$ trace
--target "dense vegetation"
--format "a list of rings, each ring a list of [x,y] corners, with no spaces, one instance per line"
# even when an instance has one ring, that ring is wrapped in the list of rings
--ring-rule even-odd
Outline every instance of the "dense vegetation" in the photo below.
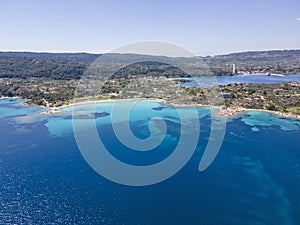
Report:
[[[101,56],[100,54],[76,53],[41,53],[19,52],[0,52],[0,77],[16,78],[39,77],[64,80],[69,79],[79,79],[84,73],[90,64],[100,56],[101,62],[109,62],[112,66],[117,63],[127,63],[140,60],[152,62],[170,62],[167,64],[176,65],[180,64],[192,66],[196,63],[202,62],[207,65],[211,72],[206,75],[228,75],[232,73],[229,65],[236,64],[236,71],[249,72],[259,72],[285,74],[293,74],[300,73],[300,50],[286,50],[284,51],[275,51],[253,52],[237,53],[226,55],[189,58],[170,58],[162,56],[145,56],[130,54],[106,54]],[[149,65],[143,63],[144,67]],[[160,65],[150,65],[151,66],[162,66]]]
[[[56,80],[41,78],[30,78],[26,79],[12,78],[0,78],[0,96],[4,96],[13,97],[17,96],[28,100],[27,104],[32,104],[36,105],[53,107],[51,106],[60,106],[66,103],[74,98],[74,94],[77,84],[78,83],[74,80],[67,81],[63,80]]]
[[[177,77],[189,77],[190,75],[183,71],[186,67],[202,70],[205,75],[228,75],[232,73],[230,66],[234,63],[238,72],[258,72],[288,74],[300,73],[300,50],[288,50],[286,51],[249,52],[209,57],[177,58],[170,58],[162,56],[143,56],[131,54],[107,54],[103,55],[82,53],[41,53],[19,52],[0,52],[0,96],[18,96],[25,99],[29,99],[29,103],[38,105],[51,106],[58,106],[72,101],[78,82],[94,60],[104,63],[106,72],[111,75],[101,84],[101,93],[103,98],[117,97],[133,79],[137,79],[135,86],[131,85],[134,91],[128,89],[122,93],[125,97],[140,96],[160,97],[169,96],[169,101],[176,100],[174,96],[185,96],[182,92],[163,79],[162,77],[170,78]],[[286,112],[299,113],[299,86],[289,86],[279,87],[275,85],[226,86],[223,91],[230,93],[233,97],[226,100],[226,106],[239,105],[246,108],[261,108]],[[196,102],[201,101],[201,94],[203,90],[190,88],[188,92]],[[161,90],[149,85],[149,77],[157,86],[161,86]],[[112,75],[109,72],[121,67],[120,65],[126,66]],[[167,93],[176,92],[173,97]],[[143,59],[138,63],[129,63]],[[142,85],[143,89],[134,87]],[[183,65],[178,68],[172,65]],[[199,60],[204,64],[199,66]],[[96,80],[98,73],[95,69]],[[181,98],[177,98],[178,104]],[[207,67],[211,72],[207,72]]]
[[[262,109],[279,112],[288,113],[288,112],[300,115],[300,84],[296,82],[292,82],[288,83],[268,84],[235,84],[223,85],[219,86],[220,93],[227,96],[224,103],[227,108],[235,108],[258,109]],[[205,93],[211,90],[204,90],[207,88],[187,88],[188,93],[194,96],[193,101],[202,104],[208,104]]]
[[[121,69],[115,73],[113,74],[112,79],[119,78],[124,78],[128,79],[134,76],[149,76],[156,77],[163,76],[167,78],[186,77],[191,77],[191,76],[182,70],[178,68],[171,65],[155,62],[148,62],[150,61],[146,62],[132,64]]]
[[[92,62],[98,58],[101,54],[80,53],[46,53],[26,52],[0,52],[0,57],[14,57],[31,58],[41,60],[52,60],[57,61],[76,62]]]
[[[47,78],[57,80],[61,80],[80,79],[88,64],[84,63],[49,60],[42,60],[34,58],[22,57],[0,57],[0,78],[25,78],[34,77]]]

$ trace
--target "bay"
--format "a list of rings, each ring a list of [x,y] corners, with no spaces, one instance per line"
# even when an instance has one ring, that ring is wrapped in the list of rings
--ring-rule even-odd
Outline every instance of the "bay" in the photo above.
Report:
[[[213,77],[208,76],[191,78],[192,81],[181,84],[182,87],[199,87],[204,86],[225,85],[237,83],[254,84],[273,84],[285,82],[300,82],[300,75],[276,75],[256,74],[249,74],[249,75],[227,76],[211,76]],[[177,78],[180,79],[182,78]]]

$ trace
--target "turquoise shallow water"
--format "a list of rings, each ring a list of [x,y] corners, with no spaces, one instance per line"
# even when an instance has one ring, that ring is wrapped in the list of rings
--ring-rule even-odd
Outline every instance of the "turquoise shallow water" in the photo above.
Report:
[[[0,99],[0,167],[1,173],[0,210],[0,224],[82,224],[234,224],[246,225],[251,224],[300,224],[300,138],[300,120],[281,118],[270,114],[252,111],[228,121],[224,142],[216,159],[210,167],[203,172],[198,172],[198,165],[209,138],[211,118],[209,108],[198,108],[199,122],[201,129],[200,136],[196,151],[190,161],[174,176],[159,184],[143,187],[131,187],[113,183],[94,172],[84,160],[76,144],[73,133],[71,107],[64,108],[60,114],[40,115],[43,109],[22,106],[19,99]],[[162,160],[171,154],[178,141],[180,123],[177,112],[172,108],[156,101],[143,101],[132,110],[130,117],[131,128],[137,137],[144,138],[149,135],[149,119],[156,117],[164,118],[168,127],[167,136],[163,143],[154,151],[143,153],[132,151],[121,144],[114,135],[110,120],[111,103],[97,104],[95,117],[99,134],[110,149],[113,156],[125,162],[138,165],[148,165]],[[84,106],[75,106],[74,111],[81,110]]]

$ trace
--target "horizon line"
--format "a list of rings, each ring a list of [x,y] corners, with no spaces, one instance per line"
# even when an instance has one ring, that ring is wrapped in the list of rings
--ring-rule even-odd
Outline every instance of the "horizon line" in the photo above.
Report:
[[[106,51],[98,52],[78,51],[58,51],[60,50],[49,51],[29,50],[0,50],[0,53],[28,53],[47,54],[85,54],[98,55],[102,54],[115,53],[113,52]],[[195,56],[207,57],[211,57],[225,55],[235,54],[253,52],[263,52],[282,51],[289,51],[300,50],[300,49],[296,48],[291,48],[287,49],[273,49],[253,50],[243,50],[237,51],[227,52],[212,54],[195,54]],[[121,54],[135,54],[140,55],[136,53],[132,53],[128,52],[129,53],[118,53]]]

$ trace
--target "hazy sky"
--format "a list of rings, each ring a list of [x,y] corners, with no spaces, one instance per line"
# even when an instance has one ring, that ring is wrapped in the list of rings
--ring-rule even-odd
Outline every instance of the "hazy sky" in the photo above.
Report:
[[[11,51],[40,51],[63,52],[106,52],[120,46],[133,42],[148,40],[164,41],[174,43],[186,48],[199,55],[227,53],[232,52],[250,50],[289,49],[300,49],[300,18],[300,0],[184,0],[180,1],[172,0],[151,0],[147,1],[139,0],[59,0],[1,0],[0,5],[0,50]]]

